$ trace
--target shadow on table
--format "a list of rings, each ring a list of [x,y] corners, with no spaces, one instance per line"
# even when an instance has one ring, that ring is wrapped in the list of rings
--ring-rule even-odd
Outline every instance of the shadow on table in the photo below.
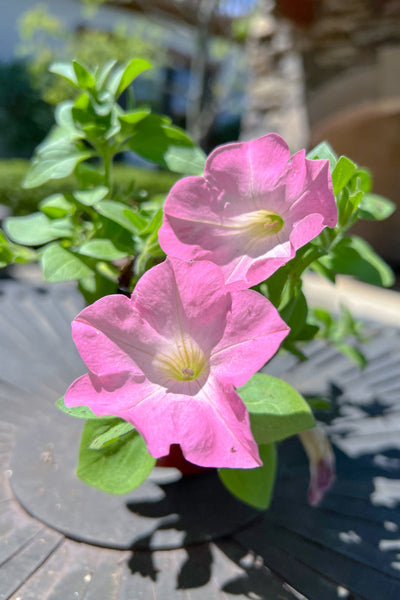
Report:
[[[341,447],[359,449],[357,456],[352,456],[336,447],[337,479],[333,488],[317,509],[307,505],[308,464],[297,438],[291,438],[280,445],[280,464],[275,496],[269,510],[227,537],[212,542],[193,545],[191,541],[201,526],[201,515],[193,514],[192,507],[176,502],[180,482],[160,486],[164,493],[164,499],[156,502],[130,503],[127,508],[141,516],[157,519],[168,516],[170,505],[176,507],[174,520],[161,528],[171,528],[182,532],[186,556],[176,575],[176,589],[202,588],[216,573],[216,552],[222,552],[231,564],[231,573],[220,586],[222,590],[230,594],[271,600],[296,598],[284,580],[311,600],[353,598],[397,600],[400,596],[400,448],[390,446],[382,431],[382,452],[375,440],[373,452],[367,452],[368,440],[364,440],[364,448],[356,439],[361,435],[368,436],[373,420],[388,413],[388,405],[375,398],[355,420],[342,420],[341,415],[346,413],[346,401],[337,387],[332,391],[333,405],[329,416],[331,432]],[[151,552],[135,552],[129,562],[130,570],[157,581],[157,573]],[[159,534],[157,528],[144,540],[136,540],[135,549],[151,545],[151,538]],[[214,507],[215,515],[224,510],[224,506]]]

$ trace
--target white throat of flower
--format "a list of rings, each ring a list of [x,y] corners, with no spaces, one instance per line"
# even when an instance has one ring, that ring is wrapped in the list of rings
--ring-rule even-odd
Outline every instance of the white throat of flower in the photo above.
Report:
[[[153,360],[153,367],[160,378],[160,383],[167,386],[173,382],[190,382],[196,380],[203,379],[208,370],[206,355],[196,342],[192,338],[188,337],[178,341],[174,341],[166,348],[156,354]]]
[[[262,239],[277,233],[282,229],[284,222],[281,216],[274,212],[264,209],[248,212],[236,217],[233,220],[234,224],[229,226],[234,229],[239,233],[245,233],[254,240]]]

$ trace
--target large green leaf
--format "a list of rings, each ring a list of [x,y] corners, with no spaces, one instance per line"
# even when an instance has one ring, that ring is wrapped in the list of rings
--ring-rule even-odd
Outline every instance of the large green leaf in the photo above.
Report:
[[[257,373],[242,387],[237,391],[245,403],[250,415],[251,427],[255,440],[260,444],[269,444],[295,434],[303,430],[311,428],[316,424],[309,406],[300,394],[291,386],[287,382],[269,375]]]
[[[270,505],[275,480],[276,466],[277,459],[275,446],[273,444],[259,445],[260,457],[264,465],[254,469],[218,469],[219,476],[226,488],[234,495],[242,501],[258,509],[266,509]]]
[[[395,278],[391,268],[378,256],[370,245],[360,237],[354,236],[344,238],[334,247],[330,255],[321,258],[320,262],[338,273],[354,276],[360,280],[371,284],[388,287],[394,284]]]
[[[72,223],[67,219],[59,219],[53,220],[48,218],[45,214],[39,212],[21,217],[9,217],[4,224],[4,229],[11,240],[23,245],[34,246],[39,246],[60,238],[69,237],[72,235]]]
[[[195,147],[194,143],[182,129],[165,123],[162,117],[155,115],[149,115],[138,123],[132,136],[129,141],[129,148],[141,156],[172,171],[187,174],[192,174],[196,175],[204,171],[205,156],[201,149]]]
[[[100,260],[106,260],[111,261],[120,259],[127,256],[127,252],[122,251],[118,249],[110,239],[91,239],[80,246],[79,250],[79,254],[99,259]]]
[[[91,156],[90,152],[75,144],[61,139],[56,143],[46,146],[36,155],[26,176],[23,183],[23,188],[31,188],[36,187],[44,183],[50,179],[57,179],[65,177],[71,174],[74,170],[77,164]]]
[[[88,420],[83,431],[78,462],[77,475],[86,483],[109,493],[118,494],[124,494],[136,488],[147,478],[154,466],[156,461],[149,453],[143,439],[137,432],[133,431],[106,444],[99,450],[89,448],[93,441],[104,435],[122,421],[114,418],[107,420]]]
[[[366,193],[363,197],[361,203],[359,204],[358,217],[367,220],[383,220],[391,216],[396,209],[396,204],[390,200],[380,195],[376,194]]]
[[[51,282],[57,282],[81,279],[90,276],[93,272],[91,268],[75,254],[57,244],[53,244],[48,246],[43,250],[41,258],[44,280]]]

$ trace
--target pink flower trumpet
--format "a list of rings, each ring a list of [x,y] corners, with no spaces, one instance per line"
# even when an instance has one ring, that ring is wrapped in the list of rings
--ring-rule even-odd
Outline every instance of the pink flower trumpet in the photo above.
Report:
[[[207,467],[254,468],[261,464],[257,446],[251,433],[247,409],[234,388],[242,385],[272,357],[289,330],[271,303],[260,294],[251,290],[232,292],[225,286],[223,273],[219,267],[209,261],[191,262],[168,258],[165,262],[152,268],[143,275],[130,298],[120,295],[105,296],[85,309],[77,316],[72,325],[74,341],[90,372],[77,379],[69,388],[65,396],[65,404],[69,407],[86,405],[98,416],[111,415],[120,417],[131,423],[144,438],[150,453],[157,458],[167,455],[171,444],[179,444],[186,459],[195,464]]]
[[[291,157],[288,147],[281,137],[275,134],[270,134],[252,141],[228,144],[215,149],[206,160],[204,177],[187,177],[177,182],[168,195],[164,210],[164,221],[159,233],[160,244],[166,254],[188,260],[210,260],[222,268],[227,286],[233,290],[246,289],[263,281],[294,256],[297,250],[314,238],[326,227],[335,227],[337,220],[337,209],[333,193],[328,160],[307,160],[304,149]]]

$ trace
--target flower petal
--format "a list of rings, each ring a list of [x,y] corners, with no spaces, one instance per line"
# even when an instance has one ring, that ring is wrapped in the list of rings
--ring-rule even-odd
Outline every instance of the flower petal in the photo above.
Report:
[[[90,370],[98,375],[117,372],[129,369],[134,373],[141,373],[146,365],[150,365],[156,349],[162,345],[164,339],[148,323],[136,309],[130,299],[122,295],[112,295],[103,297],[83,310],[72,323],[72,333],[74,341],[82,358]]]
[[[170,340],[189,335],[206,351],[218,342],[222,335],[225,324],[225,317],[231,306],[231,298],[225,288],[223,275],[220,269],[213,263],[205,261],[195,263],[167,257],[165,261],[145,273],[138,283],[132,295],[135,305],[135,309],[150,323],[152,328],[165,338]]]
[[[232,293],[232,312],[228,319],[223,338],[213,350],[210,360],[211,369],[217,378],[236,387],[240,387],[272,357],[278,349],[280,344],[289,332],[289,328],[281,318],[273,305],[259,293],[252,290],[244,290]]]
[[[269,134],[248,142],[233,143],[221,146],[212,152],[206,162],[205,169],[205,178],[214,186],[225,191],[225,196],[237,199],[241,202],[248,201],[252,207],[250,210],[254,210],[254,201],[257,196],[261,196],[275,187],[281,178],[290,157],[290,151],[285,141],[278,134]]]
[[[258,448],[252,436],[246,407],[232,387],[221,385],[216,381],[210,381],[193,397],[168,393],[160,387],[148,382],[139,382],[128,372],[98,377],[92,373],[79,378],[70,386],[65,395],[65,404],[69,407],[86,405],[98,416],[112,415],[120,417],[132,424],[143,437],[150,453],[157,458],[169,454],[170,444],[180,444],[186,459],[193,463],[201,466],[243,468],[251,468],[260,466]]]
[[[257,446],[251,433],[248,414],[245,405],[231,386],[225,386],[210,378],[205,386],[201,388],[196,396],[190,397],[174,394],[166,394],[161,401],[155,396],[131,409],[129,420],[133,423],[137,422],[139,432],[143,435],[150,453],[157,458],[167,454],[166,448],[168,444],[179,443],[186,459],[195,464],[208,467],[253,468],[261,465]]]

